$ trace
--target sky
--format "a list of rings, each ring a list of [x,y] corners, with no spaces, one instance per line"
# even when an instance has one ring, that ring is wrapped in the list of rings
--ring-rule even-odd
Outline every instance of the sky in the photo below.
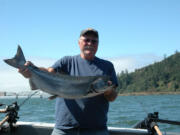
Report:
[[[80,53],[78,45],[78,40],[81,30],[88,28],[93,28],[99,31],[99,48],[96,56],[109,60],[113,63],[117,74],[126,69],[130,72],[132,72],[136,69],[146,66],[155,62],[163,60],[164,56],[170,56],[176,51],[180,51],[180,0],[98,0],[93,0],[89,1],[79,0],[13,0],[0,0],[0,71],[0,91],[16,91],[29,90],[28,80],[24,79],[14,68],[7,65],[3,62],[3,59],[10,58],[15,55],[18,44],[22,47],[26,59],[32,61],[35,65],[40,66],[49,67],[57,60],[68,55],[75,55]]]

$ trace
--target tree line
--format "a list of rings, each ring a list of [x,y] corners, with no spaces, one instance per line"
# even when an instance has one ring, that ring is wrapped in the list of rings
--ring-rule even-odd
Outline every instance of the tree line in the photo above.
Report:
[[[138,69],[131,73],[127,73],[129,72],[127,70],[123,71],[117,75],[119,85],[118,88],[117,88],[120,93],[133,92],[163,92],[161,91],[173,92],[180,91],[180,54],[177,50],[174,54],[168,57],[167,58],[165,54],[163,60],[159,62],[155,62],[155,63],[145,67]]]

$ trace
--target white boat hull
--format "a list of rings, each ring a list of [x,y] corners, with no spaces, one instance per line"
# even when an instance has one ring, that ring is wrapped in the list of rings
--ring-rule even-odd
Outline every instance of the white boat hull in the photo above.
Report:
[[[52,129],[53,131],[54,124],[46,123],[29,122],[17,122],[17,125],[16,123],[17,129],[16,127],[15,131],[11,132],[10,131],[6,132],[0,132],[0,135],[51,135]],[[147,130],[146,129],[142,129],[126,128],[109,127],[108,128],[110,135],[149,135]],[[167,135],[180,135],[180,133],[164,133]]]

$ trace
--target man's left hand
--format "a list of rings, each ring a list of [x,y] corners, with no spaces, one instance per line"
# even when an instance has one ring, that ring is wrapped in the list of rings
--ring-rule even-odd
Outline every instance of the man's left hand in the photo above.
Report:
[[[117,92],[114,90],[117,88],[114,88],[110,89],[105,92],[104,93],[105,98],[109,101],[114,101],[115,100],[117,96]],[[109,83],[107,84],[112,85],[112,82],[110,81],[107,82]]]

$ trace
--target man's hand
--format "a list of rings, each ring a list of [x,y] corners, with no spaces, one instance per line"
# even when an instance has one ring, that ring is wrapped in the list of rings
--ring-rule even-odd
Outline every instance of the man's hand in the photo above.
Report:
[[[29,70],[27,69],[29,68],[24,68],[20,69],[19,67],[18,72],[20,73],[26,78],[30,78],[31,76],[31,74]],[[27,61],[24,65],[26,66],[33,65],[33,63],[29,61]]]
[[[25,78],[31,78],[31,72],[27,69],[29,68],[24,68],[22,69],[18,69],[18,72],[22,74]],[[39,70],[45,71],[51,73],[55,73],[55,70],[54,69],[50,67],[51,68],[37,67]],[[30,61],[28,61],[23,65],[27,66],[31,65],[32,66],[36,66]]]
[[[117,92],[114,90],[117,88],[113,88],[108,90],[104,93],[104,97],[109,101],[114,101],[115,100],[117,96]],[[110,81],[107,82],[109,83],[107,84],[112,85],[112,82]]]

